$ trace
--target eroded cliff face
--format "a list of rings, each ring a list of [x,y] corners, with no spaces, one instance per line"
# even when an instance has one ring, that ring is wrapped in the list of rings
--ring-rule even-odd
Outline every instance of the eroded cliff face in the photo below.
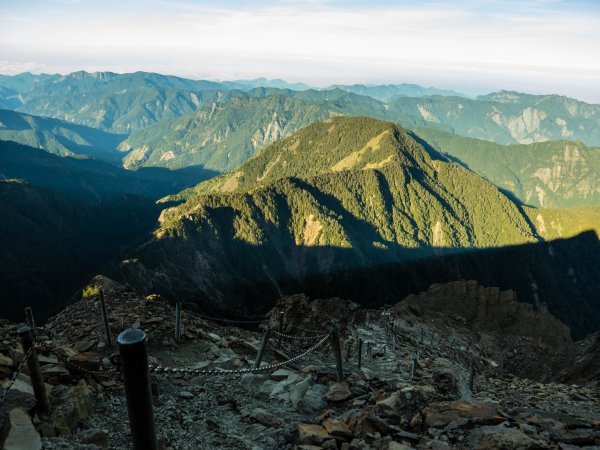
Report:
[[[600,174],[597,164],[600,160],[598,152],[586,148],[579,143],[573,143],[563,142],[562,148],[540,161],[534,161],[532,165],[524,166],[521,170],[522,178],[531,178],[533,182],[525,191],[525,203],[532,203],[544,207],[555,206],[557,197],[564,201],[584,202],[588,200],[592,201],[600,197]]]

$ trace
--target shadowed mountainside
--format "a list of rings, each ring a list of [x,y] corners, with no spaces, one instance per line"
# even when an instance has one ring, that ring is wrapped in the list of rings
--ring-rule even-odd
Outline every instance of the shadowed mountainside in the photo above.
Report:
[[[56,156],[43,150],[8,141],[0,141],[0,178],[9,179],[23,179],[35,186],[57,190],[64,194],[94,202],[127,194],[136,195],[154,200],[214,176],[215,172],[198,167],[191,167],[175,171],[163,168],[143,168],[136,171],[130,171],[102,161]]]
[[[152,201],[139,197],[124,195],[93,204],[51,190],[35,187],[23,181],[9,180],[0,180],[0,208],[2,215],[0,222],[0,276],[2,316],[12,318],[21,318],[24,305],[33,307],[41,320],[50,312],[58,311],[84,282],[85,278],[96,272],[112,258],[117,257],[146,236],[155,225],[159,209]]]

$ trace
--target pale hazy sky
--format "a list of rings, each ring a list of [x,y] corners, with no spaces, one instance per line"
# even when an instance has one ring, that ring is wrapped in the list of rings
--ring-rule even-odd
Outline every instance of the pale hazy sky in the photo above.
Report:
[[[267,2],[263,1],[141,0],[0,0],[0,73],[38,72],[65,73],[78,70],[127,72],[143,70],[207,79],[278,78],[320,86],[351,83],[414,83],[475,93],[506,89],[535,93],[558,93],[600,104],[600,0],[543,0],[367,1],[314,0]]]

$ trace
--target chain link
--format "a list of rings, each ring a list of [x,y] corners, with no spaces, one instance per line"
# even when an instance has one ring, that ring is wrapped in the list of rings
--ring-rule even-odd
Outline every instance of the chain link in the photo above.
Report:
[[[303,328],[295,324],[292,324],[292,327],[306,333],[322,333],[322,330],[314,330]]]
[[[328,335],[328,333],[312,336],[302,336],[290,335],[282,333],[280,333],[277,331],[271,328],[271,332],[276,336],[281,337],[285,339],[292,340],[304,341],[308,341],[320,339]]]
[[[68,360],[68,359],[61,355],[55,352],[54,353],[58,360],[64,364],[64,365],[73,367],[76,370],[89,375],[99,376],[103,376],[114,373],[118,371],[115,367],[110,368],[96,371],[90,370],[85,368],[79,364]]]
[[[198,375],[221,376],[232,376],[253,373],[259,373],[286,366],[305,357],[325,344],[325,343],[331,334],[331,331],[326,334],[314,345],[304,352],[299,354],[288,360],[279,363],[267,365],[257,368],[251,368],[234,370],[216,369],[204,369],[182,368],[163,367],[161,366],[149,365],[150,372],[173,374],[187,374]]]
[[[2,404],[6,397],[8,393],[11,389],[16,381],[17,378],[21,373],[24,367],[32,353],[34,349],[34,346],[32,346],[22,360],[17,369],[14,373],[12,378],[7,388],[5,388],[3,393],[0,399],[0,404]]]

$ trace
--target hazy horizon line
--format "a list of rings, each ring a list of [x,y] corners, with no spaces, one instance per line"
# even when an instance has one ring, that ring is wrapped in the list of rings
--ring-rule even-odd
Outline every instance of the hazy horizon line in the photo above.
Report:
[[[440,86],[428,84],[422,84],[416,81],[390,81],[374,82],[370,81],[346,83],[342,82],[314,84],[302,79],[289,79],[282,76],[267,75],[243,78],[223,78],[181,73],[173,73],[143,70],[94,70],[78,69],[80,70],[48,71],[27,70],[15,73],[0,71],[0,76],[14,77],[25,74],[37,76],[41,75],[54,76],[52,75],[67,76],[81,72],[89,74],[100,73],[110,73],[118,75],[131,75],[137,73],[145,73],[173,77],[195,81],[205,81],[219,83],[251,82],[263,79],[268,82],[279,81],[292,85],[298,84],[306,86],[306,90],[310,89],[319,90],[326,90],[338,87],[348,87],[358,85],[369,87],[409,85],[417,86],[426,89],[434,89],[446,91],[452,91],[461,96],[472,99],[482,96],[503,92],[511,92],[528,95],[539,96],[558,96],[568,98],[591,105],[600,105],[600,103],[587,101],[577,97],[557,92],[530,92],[522,90],[506,88],[500,88],[489,90],[475,90],[468,92],[454,87]],[[434,94],[433,95],[449,96],[450,95]]]

